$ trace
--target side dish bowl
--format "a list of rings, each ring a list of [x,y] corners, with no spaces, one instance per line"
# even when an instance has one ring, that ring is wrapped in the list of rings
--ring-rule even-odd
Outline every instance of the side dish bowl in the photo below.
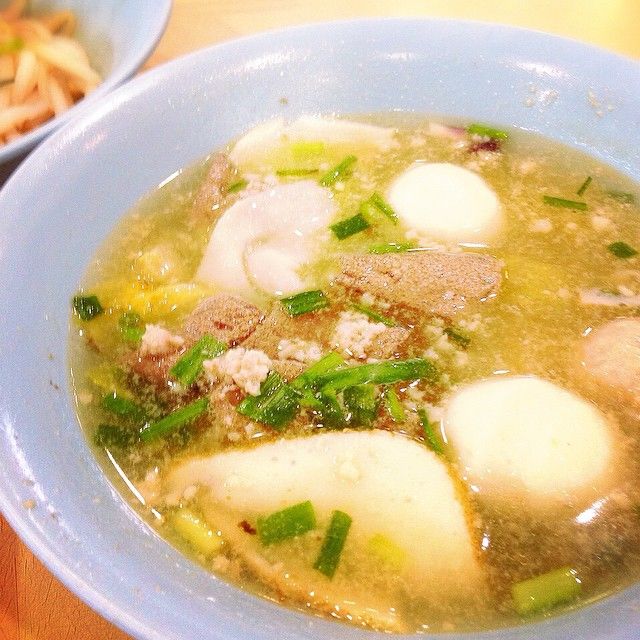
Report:
[[[284,609],[228,585],[184,558],[143,523],[102,473],[79,428],[69,392],[67,354],[70,300],[89,260],[122,213],[165,178],[261,121],[279,114],[289,118],[307,112],[348,114],[400,110],[516,127],[543,135],[586,152],[640,182],[639,63],[586,45],[540,33],[493,25],[442,20],[392,19],[320,24],[260,35],[201,51],[152,71],[110,94],[44,143],[9,180],[0,196],[0,355],[0,509],[21,537],[61,580],[96,610],[138,639],[202,638],[272,640],[283,638],[350,640],[372,638],[371,633]],[[549,640],[571,638],[620,640],[640,636],[640,589],[639,585],[578,610],[531,625],[477,634],[473,638]],[[140,42],[136,51],[101,93],[132,72],[149,50]],[[145,22],[143,7],[159,6],[154,2],[118,3],[133,24]],[[154,11],[156,39],[167,13]],[[43,137],[53,124],[33,134]]]
[[[171,0],[131,0],[114,2],[90,1],[33,0],[29,5],[29,13],[36,15],[61,9],[71,9],[77,17],[78,23],[77,37],[85,48],[93,65],[102,76],[103,82],[86,98],[61,115],[48,121],[10,143],[0,147],[0,171],[12,160],[17,161],[54,131],[83,110],[90,109],[102,97],[129,78],[137,71],[154,49],[166,26],[171,8]],[[0,8],[8,3],[2,1]]]

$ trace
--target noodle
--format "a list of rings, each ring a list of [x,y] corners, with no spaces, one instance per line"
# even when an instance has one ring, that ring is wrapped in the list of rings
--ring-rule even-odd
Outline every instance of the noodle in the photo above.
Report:
[[[0,146],[28,132],[52,117],[62,114],[96,87],[103,79],[91,66],[86,51],[73,36],[76,26],[76,17],[70,10],[62,10],[40,17],[24,16],[27,0],[12,0],[6,8],[0,12]]]

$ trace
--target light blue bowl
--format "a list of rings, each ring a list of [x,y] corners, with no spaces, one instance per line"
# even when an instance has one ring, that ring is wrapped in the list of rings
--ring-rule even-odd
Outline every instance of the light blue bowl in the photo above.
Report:
[[[98,611],[136,637],[148,639],[371,639],[371,633],[286,610],[227,585],[180,555],[140,521],[102,473],[85,442],[70,402],[66,357],[70,300],[88,261],[121,214],[167,176],[260,121],[281,114],[292,117],[303,112],[360,113],[393,109],[472,119],[534,131],[581,149],[640,181],[640,65],[598,49],[548,35],[493,25],[431,20],[368,20],[303,27],[232,42],[188,56],[145,75],[116,91],[44,143],[11,178],[0,195],[0,505],[7,519],[31,548],[62,581]],[[634,587],[583,609],[534,625],[472,636],[497,639],[640,638],[640,587]],[[25,509],[24,500],[35,500],[35,509]]]
[[[58,9],[72,9],[78,18],[78,38],[85,46],[90,59],[103,78],[103,83],[85,99],[57,118],[53,118],[31,132],[0,148],[0,172],[7,173],[10,161],[16,162],[56,129],[83,111],[91,109],[104,95],[129,78],[137,71],[154,49],[166,26],[171,8],[171,0],[31,0],[30,12],[36,14]],[[0,7],[5,6],[9,0],[0,0]]]

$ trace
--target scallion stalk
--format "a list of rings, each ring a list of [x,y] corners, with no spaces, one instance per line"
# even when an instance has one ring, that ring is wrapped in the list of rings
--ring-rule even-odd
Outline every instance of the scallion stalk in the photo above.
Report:
[[[398,224],[398,218],[396,212],[391,206],[378,192],[374,192],[371,197],[362,203],[360,207],[360,212],[367,216],[378,214],[382,214],[392,221],[394,224]]]
[[[388,384],[408,380],[426,379],[434,383],[438,378],[438,370],[429,360],[419,358],[404,360],[391,360],[345,368],[330,372],[319,377],[317,383],[320,388],[326,387],[335,390],[341,390],[354,386],[371,382],[377,384]]]
[[[558,197],[543,195],[543,201],[547,204],[556,207],[583,211],[587,210],[587,205],[585,202],[577,201],[570,200]]]
[[[576,192],[577,196],[582,196],[591,183],[592,181],[592,177],[588,176],[584,181]]]
[[[403,243],[395,242],[389,242],[370,246],[368,250],[370,254],[378,254],[396,253],[405,252],[416,248],[415,243],[407,242]]]
[[[376,387],[372,384],[365,384],[346,388],[343,393],[343,399],[345,408],[348,414],[347,419],[351,425],[370,427],[376,416],[378,405],[376,391]]]
[[[635,196],[632,193],[615,190],[608,190],[607,195],[616,200],[623,203],[628,204],[634,204],[636,200]]]
[[[237,407],[238,412],[253,420],[266,424],[276,429],[281,429],[294,419],[299,407],[300,393],[290,385],[275,371],[271,371],[261,385],[259,396],[247,396]]]
[[[467,128],[467,132],[472,135],[476,135],[497,140],[506,140],[509,136],[507,132],[490,126],[478,123],[472,123]]]
[[[93,295],[85,296],[77,295],[73,297],[72,304],[74,311],[79,318],[84,321],[90,321],[104,312],[104,310],[97,296]]]
[[[227,186],[226,191],[227,194],[231,194],[236,193],[244,189],[248,184],[248,180],[241,178]]]
[[[141,422],[145,420],[146,416],[146,411],[139,405],[116,391],[113,391],[103,396],[102,401],[102,406],[110,412],[135,422]]]
[[[363,304],[357,303],[351,303],[351,308],[365,315],[376,322],[381,323],[388,327],[393,327],[398,325],[395,320],[387,316],[382,315],[369,306]]]
[[[348,533],[352,523],[352,519],[348,514],[337,510],[333,512],[318,558],[314,564],[314,568],[329,578],[333,577],[338,566]]]
[[[134,344],[138,344],[144,335],[145,329],[142,323],[140,315],[135,312],[127,311],[122,314],[118,321],[119,330],[122,336],[125,341]]]
[[[348,155],[339,163],[332,168],[324,175],[320,178],[319,183],[322,186],[328,187],[333,185],[340,180],[346,177],[350,174],[353,165],[357,160],[356,156],[352,155]]]
[[[94,443],[99,447],[111,448],[113,447],[120,448],[124,448],[134,443],[137,438],[137,434],[130,429],[119,425],[107,424],[100,424],[97,428],[93,436]]]
[[[383,401],[386,408],[393,421],[400,424],[405,422],[406,418],[406,414],[403,406],[395,390],[391,387],[387,387],[383,393]]]
[[[624,259],[628,259],[638,254],[638,251],[634,248],[626,243],[621,241],[608,244],[607,248],[612,254],[619,258]]]
[[[315,396],[319,403],[319,405],[315,410],[319,413],[322,424],[326,427],[333,429],[343,428],[348,425],[347,417],[337,396],[337,392],[332,389],[319,391]]]
[[[146,443],[167,435],[197,418],[207,410],[209,405],[209,399],[205,397],[196,400],[174,411],[158,421],[146,425],[140,432],[140,438]]]
[[[323,291],[319,290],[312,290],[303,292],[287,297],[281,299],[280,301],[287,313],[291,316],[296,316],[313,311],[328,307],[330,303]]]
[[[355,234],[370,228],[371,225],[362,213],[359,213],[351,217],[341,220],[329,227],[336,237],[340,240],[342,240]]]
[[[300,390],[313,388],[320,376],[336,369],[343,365],[345,361],[343,356],[335,352],[329,352],[319,360],[310,366],[290,383],[293,388]]]
[[[464,349],[468,347],[471,341],[470,337],[464,333],[457,329],[450,327],[445,327],[444,332],[450,340],[454,342]]]
[[[288,168],[284,169],[280,169],[276,170],[276,175],[283,177],[302,177],[315,174],[319,172],[319,169],[315,168]]]
[[[427,412],[423,409],[419,409],[418,414],[425,438],[425,441],[430,449],[438,455],[442,455],[445,452],[442,444],[432,427]]]
[[[177,361],[170,370],[170,375],[181,383],[185,387],[190,386],[198,377],[202,370],[204,361],[219,356],[227,350],[227,345],[209,334],[205,334],[186,352]]]
[[[300,535],[312,530],[316,527],[316,520],[314,508],[310,501],[306,501],[291,506],[265,517],[257,519],[257,530],[261,543],[266,546]]]
[[[511,593],[516,611],[522,616],[542,612],[564,602],[571,601],[581,593],[582,584],[576,571],[570,567],[565,567],[516,583],[512,586]]]

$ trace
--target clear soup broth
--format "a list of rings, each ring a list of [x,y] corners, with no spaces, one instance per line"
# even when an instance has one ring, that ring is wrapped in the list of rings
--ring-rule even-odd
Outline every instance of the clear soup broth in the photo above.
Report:
[[[467,123],[454,125],[420,116],[380,116],[348,120],[313,118],[263,124],[219,152],[169,178],[123,218],[89,266],[73,305],[71,371],[79,420],[107,474],[140,514],[160,535],[206,569],[241,588],[291,607],[376,630],[414,632],[490,629],[532,621],[580,606],[630,585],[639,579],[640,287],[640,211],[637,185],[587,156],[538,137]]]

